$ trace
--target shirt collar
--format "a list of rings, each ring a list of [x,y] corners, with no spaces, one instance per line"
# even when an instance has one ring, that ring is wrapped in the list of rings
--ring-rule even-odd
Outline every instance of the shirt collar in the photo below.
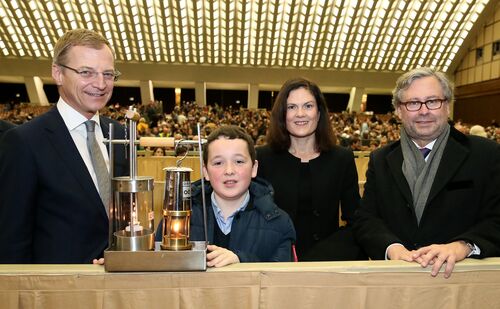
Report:
[[[432,150],[435,143],[436,143],[437,139],[434,140],[423,147],[420,147],[416,142],[412,140],[412,141],[416,146],[419,149],[423,148],[427,148],[431,150]]]
[[[67,103],[60,97],[57,103],[57,108],[63,119],[69,131],[71,131],[75,129],[84,123],[88,119],[81,114],[72,107]],[[90,119],[95,121],[99,127],[100,126],[99,115],[99,111]]]
[[[234,213],[229,216],[228,215],[228,219],[234,217],[235,214],[246,209],[250,199],[250,195],[248,189],[246,193],[245,192],[245,197],[240,207],[233,212]],[[212,205],[214,212],[217,216],[218,217],[223,219],[223,216],[222,211],[219,207],[216,200],[215,195],[215,191],[213,191],[211,195],[211,199]]]

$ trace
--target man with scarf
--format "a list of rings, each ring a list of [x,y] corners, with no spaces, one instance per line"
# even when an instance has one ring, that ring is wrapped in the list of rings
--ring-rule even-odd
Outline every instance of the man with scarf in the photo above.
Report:
[[[453,101],[453,85],[444,74],[429,68],[417,68],[403,75],[397,80],[393,95],[393,104],[402,123],[400,140],[371,153],[363,198],[355,216],[354,231],[357,239],[372,259],[388,259],[419,263],[423,267],[429,267],[432,276],[436,276],[443,267],[445,279],[449,277],[456,263],[468,257],[481,258],[500,255],[500,145],[484,138],[464,135],[448,124],[450,105]]]

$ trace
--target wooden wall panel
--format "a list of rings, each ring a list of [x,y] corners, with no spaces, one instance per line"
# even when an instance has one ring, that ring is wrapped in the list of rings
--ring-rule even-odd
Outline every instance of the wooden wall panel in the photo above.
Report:
[[[480,124],[484,126],[490,125],[493,119],[500,123],[500,79],[496,79],[488,81],[459,87],[457,87],[455,97],[454,116],[454,120],[461,119],[463,122],[471,124]]]

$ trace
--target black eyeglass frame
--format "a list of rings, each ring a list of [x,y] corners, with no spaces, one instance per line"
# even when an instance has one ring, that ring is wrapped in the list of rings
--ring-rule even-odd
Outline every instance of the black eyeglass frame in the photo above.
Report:
[[[102,74],[107,73],[105,72],[99,72],[92,70],[88,69],[84,69],[80,70],[73,68],[63,64],[57,64],[57,65],[70,70],[74,72],[84,79],[88,79],[97,77],[97,74],[101,73]],[[114,70],[113,73],[113,79],[106,79],[104,75],[103,75],[105,80],[111,80],[116,82],[121,74],[122,73],[117,70]],[[91,75],[93,76],[86,76],[88,77],[83,76],[84,72],[92,72],[96,73]]]
[[[423,102],[421,101],[413,101],[401,102],[398,104],[403,105],[404,105],[407,111],[413,112],[418,111],[422,108],[423,107],[421,106],[425,104],[426,108],[430,110],[437,110],[441,108],[443,104],[443,103],[448,101],[448,99],[431,99]],[[409,109],[407,105],[411,103],[418,103],[420,104],[418,108],[419,109]],[[439,106],[430,108],[429,105],[432,102],[439,102]]]

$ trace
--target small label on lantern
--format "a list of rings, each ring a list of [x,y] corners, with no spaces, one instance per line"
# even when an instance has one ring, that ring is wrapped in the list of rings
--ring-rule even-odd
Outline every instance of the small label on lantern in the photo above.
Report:
[[[183,181],[182,184],[183,199],[187,199],[191,198],[191,185],[190,181]]]

